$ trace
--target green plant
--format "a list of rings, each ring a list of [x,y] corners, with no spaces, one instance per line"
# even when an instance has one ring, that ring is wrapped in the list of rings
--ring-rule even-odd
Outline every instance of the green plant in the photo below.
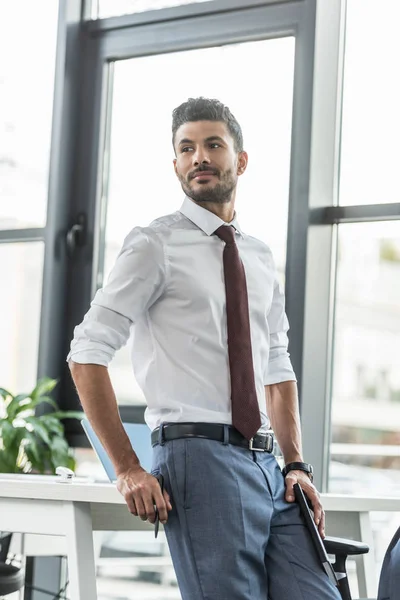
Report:
[[[31,393],[14,396],[8,391],[0,387],[0,472],[7,473],[26,473],[32,471],[43,473],[55,473],[56,466],[63,466],[75,470],[75,460],[64,434],[64,427],[60,419],[71,418],[82,418],[84,413],[76,411],[59,412],[56,402],[47,395],[57,386],[58,381],[47,377],[39,380]],[[40,416],[35,416],[35,408],[43,402],[47,403],[57,410]]]

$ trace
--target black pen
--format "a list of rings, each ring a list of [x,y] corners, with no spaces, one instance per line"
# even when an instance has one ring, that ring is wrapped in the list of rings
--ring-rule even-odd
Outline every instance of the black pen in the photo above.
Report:
[[[159,529],[159,512],[157,507],[156,505],[155,511],[156,515],[155,524],[155,538],[157,538]],[[162,475],[158,474],[154,476],[158,481],[161,489],[161,493],[163,494],[164,488],[164,479]]]

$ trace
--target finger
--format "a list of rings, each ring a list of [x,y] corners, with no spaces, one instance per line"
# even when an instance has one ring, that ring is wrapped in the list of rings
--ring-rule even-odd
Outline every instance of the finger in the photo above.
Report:
[[[296,483],[297,479],[298,478],[294,478],[289,475],[287,475],[285,479],[285,483],[286,487],[285,497],[286,501],[291,502],[293,502],[295,498],[293,488],[294,483]]]
[[[131,493],[130,492],[125,495],[125,500],[129,510],[133,515],[137,516],[137,512],[135,502],[133,497]]]
[[[145,506],[143,501],[141,495],[136,495],[135,494],[134,499],[136,506],[137,513],[141,520],[146,521],[147,519],[147,514]]]
[[[319,532],[321,536],[324,536],[325,522],[325,514],[322,505],[320,501],[318,492],[308,492],[308,496],[310,499],[312,504],[312,508],[314,515],[314,522],[316,523]]]
[[[158,510],[159,516],[160,521],[164,524],[166,523],[168,518],[167,505],[168,500],[165,498],[165,494],[169,498],[167,493],[165,490],[161,494],[161,489],[158,484],[153,493],[154,502]]]
[[[172,506],[169,494],[168,493],[165,489],[163,493],[163,494],[165,502],[166,502],[168,511],[169,510],[172,510]]]
[[[153,496],[154,494],[151,489],[147,489],[149,490],[143,490],[142,493],[142,499],[145,509],[147,517],[150,523],[154,524],[156,517],[155,509],[154,506],[155,502],[153,502]]]

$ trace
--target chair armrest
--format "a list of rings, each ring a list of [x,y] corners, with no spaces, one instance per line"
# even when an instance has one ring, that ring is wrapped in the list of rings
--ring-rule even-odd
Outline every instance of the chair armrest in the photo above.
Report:
[[[364,554],[369,552],[369,546],[361,542],[356,541],[342,538],[328,536],[323,539],[325,547],[327,553],[335,555],[357,555]]]

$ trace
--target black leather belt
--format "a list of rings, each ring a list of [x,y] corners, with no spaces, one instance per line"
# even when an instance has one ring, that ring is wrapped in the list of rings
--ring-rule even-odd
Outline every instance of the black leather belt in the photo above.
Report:
[[[163,442],[181,438],[204,438],[224,442],[224,424],[190,422],[192,423],[167,423],[162,425],[162,429],[161,438]],[[272,433],[263,434],[259,434],[248,440],[237,430],[233,426],[228,426],[228,443],[247,448],[251,450],[272,453],[274,444],[274,437]],[[151,442],[153,447],[159,444],[160,436],[160,426],[152,431],[151,438]]]

